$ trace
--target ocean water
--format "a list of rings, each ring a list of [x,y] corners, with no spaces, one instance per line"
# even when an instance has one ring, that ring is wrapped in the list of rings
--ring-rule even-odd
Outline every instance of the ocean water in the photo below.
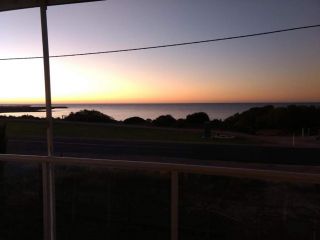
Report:
[[[240,113],[254,107],[260,107],[268,105],[281,106],[285,106],[294,104],[297,105],[312,105],[320,107],[320,103],[192,103],[190,104],[63,104],[68,108],[54,109],[53,112],[53,117],[62,117],[66,116],[71,112],[76,112],[85,109],[99,111],[112,117],[117,120],[123,120],[130,117],[137,116],[147,119],[154,119],[161,115],[171,114],[175,119],[184,118],[189,114],[197,112],[205,112],[209,115],[210,119],[224,119],[237,113]],[[30,115],[38,117],[45,117],[45,112],[22,112],[18,113],[1,113],[1,115],[13,116]]]

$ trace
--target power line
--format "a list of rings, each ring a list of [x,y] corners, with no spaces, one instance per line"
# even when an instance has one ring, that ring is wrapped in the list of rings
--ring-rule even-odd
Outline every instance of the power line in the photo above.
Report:
[[[316,28],[320,27],[320,23],[315,25],[310,25],[298,27],[282,29],[272,31],[249,34],[233,36],[220,38],[196,41],[176,43],[152,46],[143,47],[135,48],[120,49],[116,50],[102,51],[95,52],[79,53],[69,54],[55,55],[49,57],[51,58],[56,58],[71,57],[80,56],[93,55],[106,54],[126,52],[145,50],[164,48],[181,46],[197,44],[208,43],[228,40],[244,38],[254,37],[258,36],[274,34],[305,29]],[[43,57],[38,56],[34,56],[32,57],[22,57],[4,58],[0,58],[0,61],[17,60],[25,60],[38,59],[42,59]]]

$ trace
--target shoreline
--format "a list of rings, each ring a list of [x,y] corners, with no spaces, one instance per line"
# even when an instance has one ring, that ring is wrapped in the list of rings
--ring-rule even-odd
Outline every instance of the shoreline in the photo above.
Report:
[[[291,105],[302,106],[311,106],[320,107],[320,102],[314,102],[280,103],[282,102],[274,103],[264,103],[258,102],[260,103],[164,103],[132,104],[134,103],[126,104],[67,104],[54,104],[51,108],[57,110],[52,112],[54,117],[64,117],[72,112],[76,112],[87,109],[88,110],[95,110],[110,116],[119,121],[124,120],[129,117],[138,116],[145,119],[153,119],[163,115],[170,115],[177,119],[184,118],[189,114],[197,112],[206,112],[211,119],[219,119],[223,120],[239,112],[239,114],[252,108],[258,108],[271,105],[275,107],[286,107]],[[20,116],[19,113],[24,113],[27,115],[34,113],[39,113],[34,116],[42,118],[46,117],[38,114],[45,113],[46,108],[45,104],[27,104],[0,104],[0,115],[13,113],[16,117]],[[61,115],[59,109],[63,112]]]
[[[0,113],[11,113],[28,112],[41,112],[46,110],[46,106],[42,107],[26,105],[20,105],[18,106],[0,106]],[[67,106],[52,106],[52,109],[60,109],[68,108]]]

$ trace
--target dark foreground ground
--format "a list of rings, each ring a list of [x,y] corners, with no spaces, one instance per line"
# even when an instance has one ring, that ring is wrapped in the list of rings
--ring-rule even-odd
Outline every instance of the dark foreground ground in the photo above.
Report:
[[[284,240],[316,240],[320,238],[320,186],[316,184],[273,182],[248,179],[187,174],[179,174],[179,235],[181,240],[210,240],[214,239],[223,240]],[[100,167],[71,167],[57,166],[55,170],[55,179],[57,234],[57,240],[74,240],[101,239],[124,240],[130,239],[149,240],[170,240],[170,173],[156,171],[152,172],[119,170]],[[24,164],[4,163],[3,168],[3,173],[0,178],[0,239],[18,240],[23,239],[31,239],[38,240],[42,239],[42,207],[41,184],[41,166],[36,164]]]
[[[272,240],[276,239],[299,240],[320,240],[320,186],[316,184],[273,182],[248,179],[187,174],[179,174],[179,235],[181,240],[209,240],[213,239],[230,240]],[[57,240],[113,239],[117,240],[136,239],[143,240],[170,239],[170,175],[166,172],[131,171],[98,167],[74,167],[56,166],[55,171],[56,211],[57,226]],[[139,161],[177,162],[191,164],[277,169],[320,173],[320,148],[314,148],[228,143],[185,142],[121,139],[112,140],[78,137],[64,137],[55,137],[54,149],[57,156],[69,156],[120,159]],[[0,239],[42,239],[42,203],[41,166],[37,164],[4,163],[0,165]],[[8,139],[8,153],[39,155],[46,155],[46,140],[35,134],[38,128],[21,128],[21,124],[11,128],[11,134]],[[79,126],[73,126],[76,130],[71,134],[79,134]],[[110,128],[105,128],[105,136],[110,136]],[[132,129],[131,135],[139,136],[136,129]],[[16,134],[24,131],[25,135],[20,137]],[[91,134],[86,125],[86,134]],[[145,129],[143,137],[150,131]],[[193,140],[196,136],[192,135],[189,139]],[[158,132],[152,136],[159,136]]]

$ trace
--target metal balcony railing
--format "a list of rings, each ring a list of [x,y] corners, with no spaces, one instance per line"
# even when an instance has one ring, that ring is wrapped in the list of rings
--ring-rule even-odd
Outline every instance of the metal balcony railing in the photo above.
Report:
[[[272,170],[265,170],[245,168],[220,167],[170,163],[148,162],[142,162],[121,160],[99,159],[83,158],[61,157],[15,155],[14,155],[0,155],[0,161],[23,163],[33,163],[42,164],[43,168],[42,167],[43,175],[42,173],[43,191],[46,192],[50,192],[48,188],[52,188],[54,193],[54,181],[50,182],[46,182],[46,167],[63,166],[97,166],[129,170],[158,171],[170,173],[171,189],[171,210],[171,240],[178,240],[178,235],[179,221],[178,217],[179,205],[179,173],[184,173],[206,175],[231,177],[282,182],[289,183],[301,183],[320,184],[320,174],[284,171]],[[48,237],[51,233],[51,238],[54,238],[55,234],[55,229],[54,225],[55,221],[55,209],[53,205],[55,201],[54,195],[43,194],[44,231],[44,235]],[[53,208],[52,213],[45,208]],[[51,223],[50,219],[52,219],[52,226],[46,226]],[[52,179],[54,180],[54,175]]]

